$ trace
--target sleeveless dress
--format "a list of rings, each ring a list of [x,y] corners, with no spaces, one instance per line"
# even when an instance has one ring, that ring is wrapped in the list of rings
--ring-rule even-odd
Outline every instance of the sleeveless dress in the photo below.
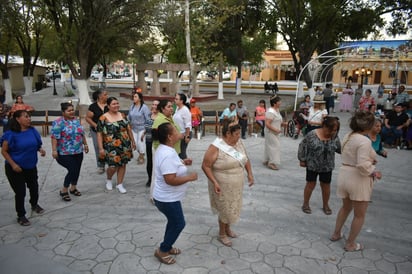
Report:
[[[244,168],[240,162],[220,149],[219,148],[218,156],[212,167],[212,171],[221,188],[221,192],[220,195],[215,193],[213,184],[209,179],[208,184],[209,195],[211,208],[213,213],[219,215],[219,220],[226,224],[231,224],[237,222],[239,218],[242,205],[242,199],[244,179]],[[245,156],[243,160],[243,165],[247,162],[247,158],[245,149],[243,143],[239,140],[234,148]]]

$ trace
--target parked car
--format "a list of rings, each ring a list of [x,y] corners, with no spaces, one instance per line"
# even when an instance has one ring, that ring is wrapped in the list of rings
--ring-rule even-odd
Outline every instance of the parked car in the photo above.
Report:
[[[93,80],[98,80],[102,77],[102,73],[98,71],[93,71],[91,74],[90,78]]]
[[[128,72],[124,72],[120,75],[122,75],[122,77],[131,77],[131,74]]]
[[[59,79],[61,79],[61,75],[60,72],[54,72],[54,78],[53,77],[53,72],[51,71],[49,72],[47,72],[45,76],[47,82],[49,82],[54,79]]]

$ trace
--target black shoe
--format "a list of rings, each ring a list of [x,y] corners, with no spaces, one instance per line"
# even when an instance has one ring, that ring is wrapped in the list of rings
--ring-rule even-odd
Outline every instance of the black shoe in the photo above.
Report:
[[[151,185],[151,179],[149,179],[146,184],[146,187],[150,187]]]
[[[294,139],[298,139],[298,135],[296,135],[298,134],[294,135]]]
[[[240,137],[243,139],[246,139],[246,137],[244,136]]]
[[[35,205],[37,206],[32,207],[32,211],[37,212],[35,213],[40,214],[44,213],[45,210],[41,207],[39,205]]]
[[[18,223],[23,226],[29,226],[31,224],[29,220],[24,216],[20,217],[18,217],[17,220]]]

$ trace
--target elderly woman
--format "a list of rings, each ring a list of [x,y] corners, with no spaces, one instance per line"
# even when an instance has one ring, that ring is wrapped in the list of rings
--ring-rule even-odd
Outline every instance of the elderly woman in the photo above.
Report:
[[[364,246],[355,241],[362,228],[370,199],[375,179],[381,179],[381,172],[377,171],[375,166],[376,162],[376,154],[367,135],[375,124],[375,118],[373,114],[369,112],[359,111],[354,114],[350,121],[350,127],[352,131],[346,134],[342,142],[342,165],[339,170],[337,190],[337,194],[342,200],[342,206],[337,215],[336,223],[334,232],[330,239],[332,241],[336,241],[342,239],[342,228],[349,214],[354,211],[352,222],[350,226],[350,231],[344,246],[345,251],[358,251],[363,250]]]
[[[234,238],[238,236],[231,230],[231,224],[237,222],[239,218],[242,205],[242,198],[244,178],[244,170],[247,170],[249,186],[250,188],[254,183],[251,165],[244,146],[240,139],[241,129],[237,122],[225,120],[222,127],[222,139],[218,138],[210,145],[204,156],[202,168],[208,179],[208,187],[211,207],[213,212],[218,215],[219,233],[219,241],[227,246],[231,246],[232,242],[228,237]]]
[[[94,102],[89,106],[88,111],[86,117],[86,121],[90,126],[90,134],[92,138],[96,157],[97,168],[99,174],[103,174],[105,170],[105,166],[104,162],[99,159],[99,153],[97,137],[97,124],[100,117],[102,115],[108,111],[107,103],[108,93],[109,92],[99,89],[92,93],[92,95]]]
[[[149,109],[144,102],[142,93],[138,92],[133,92],[132,98],[133,102],[129,108],[128,119],[131,125],[132,131],[139,155],[137,160],[138,164],[144,164],[146,148],[146,144],[143,137],[145,130],[145,123],[149,118],[151,114]]]
[[[15,207],[17,214],[17,222],[23,226],[29,226],[30,222],[25,216],[25,207],[26,185],[30,192],[30,203],[33,211],[40,214],[45,210],[38,205],[39,195],[37,165],[38,160],[37,151],[41,156],[45,156],[46,152],[42,147],[42,141],[40,136],[36,129],[31,126],[31,119],[29,113],[24,110],[17,110],[9,121],[10,129],[4,133],[1,139],[1,153],[5,159],[5,174],[15,194]]]
[[[155,154],[155,181],[153,193],[153,199],[155,204],[159,211],[165,215],[167,219],[167,223],[163,241],[154,254],[162,264],[172,264],[177,261],[170,255],[177,255],[181,253],[180,249],[173,246],[185,226],[185,221],[181,201],[184,197],[188,186],[188,182],[197,180],[197,172],[188,173],[186,164],[191,164],[191,162],[184,163],[179,157],[174,148],[175,144],[180,141],[180,134],[176,128],[170,123],[163,123],[153,130],[153,138],[160,143]]]
[[[309,203],[310,198],[316,185],[318,175],[322,193],[323,206],[323,210],[326,215],[331,215],[332,211],[329,206],[330,190],[330,186],[332,174],[332,170],[334,169],[335,152],[340,153],[341,148],[339,139],[337,135],[339,128],[339,120],[335,117],[326,117],[322,123],[322,127],[312,131],[303,139],[299,146],[298,153],[298,157],[301,167],[306,167],[306,185],[304,191],[304,199],[302,207],[302,211],[308,214],[312,213]]]
[[[99,149],[99,155],[108,165],[107,172],[106,189],[110,191],[113,187],[112,180],[113,175],[117,172],[117,185],[116,187],[119,192],[123,194],[127,192],[123,185],[123,182],[126,170],[126,164],[130,161],[133,156],[132,150],[136,150],[136,146],[133,135],[129,122],[119,110],[120,106],[119,101],[114,97],[107,98],[108,112],[104,113],[99,119],[97,126],[97,137]]]
[[[81,196],[81,192],[77,189],[77,185],[80,174],[81,167],[83,159],[83,151],[88,153],[89,149],[88,147],[84,129],[80,122],[80,120],[75,117],[75,111],[73,105],[70,103],[64,102],[66,103],[61,103],[62,117],[57,118],[52,124],[51,134],[52,152],[52,157],[62,166],[67,169],[68,172],[64,179],[63,186],[60,192],[62,199],[67,202],[71,200],[69,193],[75,196]]]
[[[359,110],[368,111],[370,105],[375,105],[375,99],[371,96],[372,92],[370,89],[366,89],[365,92],[364,96],[361,97],[359,101]]]
[[[375,117],[375,121],[374,125],[367,135],[371,141],[372,142],[372,146],[376,153],[381,156],[386,158],[387,156],[387,151],[383,148],[382,141],[380,134],[382,127],[382,120],[378,118]]]
[[[319,128],[322,126],[323,119],[328,115],[328,113],[325,107],[325,101],[318,101],[314,100],[313,102],[313,106],[309,108],[308,115],[302,114],[299,115],[306,120],[307,120],[307,126],[306,133],[308,133],[312,130]]]
[[[279,136],[282,131],[282,123],[283,119],[280,113],[281,98],[276,95],[270,98],[270,108],[266,111],[265,116],[265,136],[264,157],[263,164],[269,166],[267,167],[273,170],[279,170],[278,166],[280,163],[280,138]]]

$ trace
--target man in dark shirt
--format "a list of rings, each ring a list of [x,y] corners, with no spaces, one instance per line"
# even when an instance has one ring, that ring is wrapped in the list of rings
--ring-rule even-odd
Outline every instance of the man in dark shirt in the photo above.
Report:
[[[387,114],[384,121],[384,126],[382,129],[382,137],[385,144],[392,147],[395,145],[395,141],[403,135],[403,129],[407,127],[408,115],[404,111],[404,107],[402,103],[397,103],[399,104],[395,104],[394,109]]]

